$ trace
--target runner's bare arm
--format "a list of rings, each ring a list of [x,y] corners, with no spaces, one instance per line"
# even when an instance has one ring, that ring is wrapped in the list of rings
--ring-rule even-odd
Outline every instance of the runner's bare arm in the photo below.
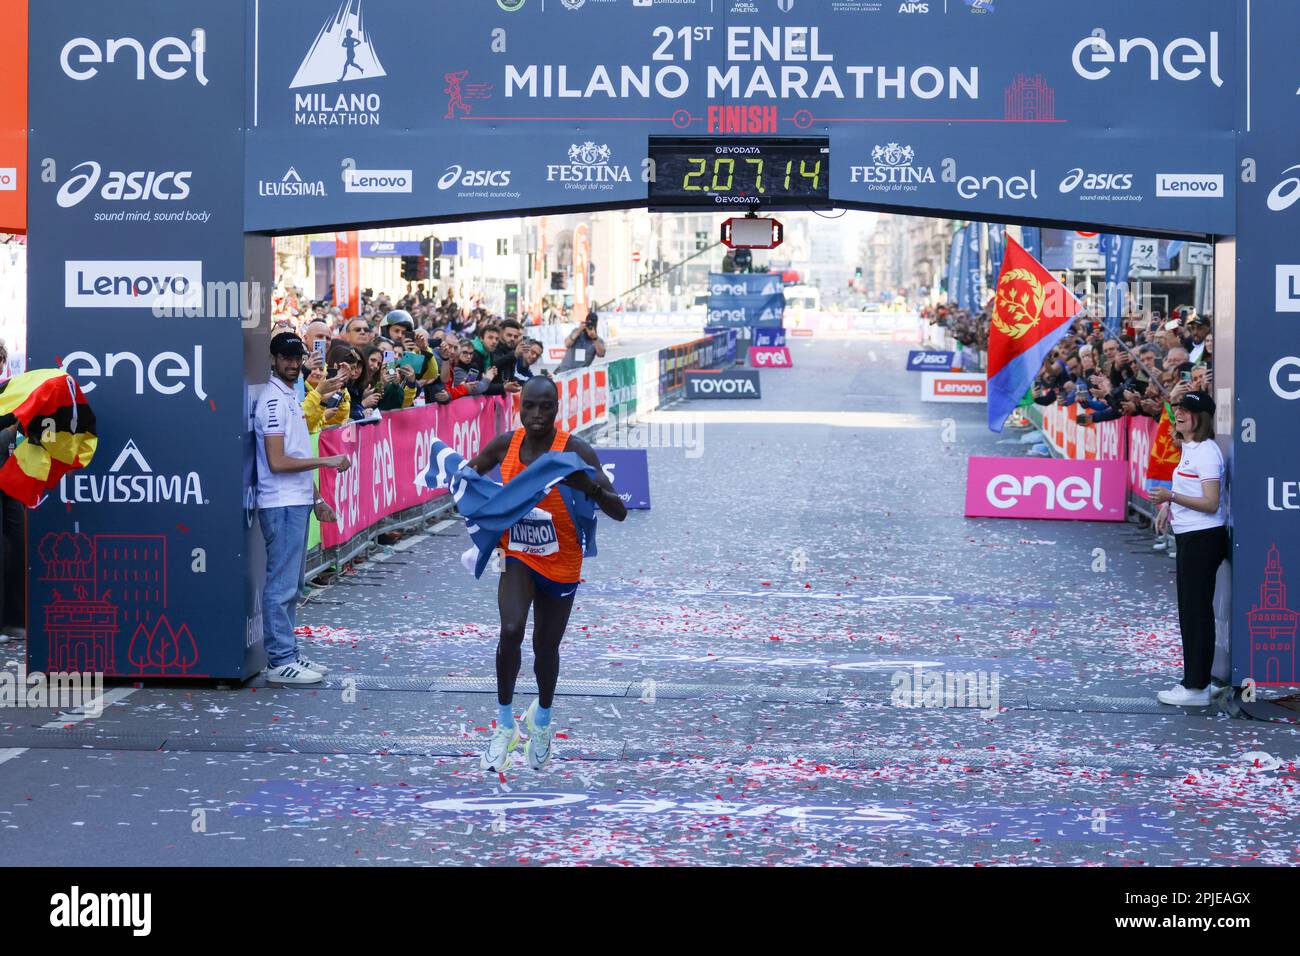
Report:
[[[623,521],[627,515],[627,508],[603,470],[596,453],[584,440],[571,436],[565,450],[575,452],[588,464],[596,469],[595,480],[582,473],[573,473],[563,482],[593,498],[602,511],[614,520]]]
[[[485,445],[477,456],[470,460],[469,464],[478,474],[485,474],[503,462],[514,433],[507,431],[495,437]]]

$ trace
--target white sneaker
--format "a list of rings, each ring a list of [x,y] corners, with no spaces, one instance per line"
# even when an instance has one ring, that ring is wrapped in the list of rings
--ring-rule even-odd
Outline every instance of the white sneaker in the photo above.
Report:
[[[535,724],[535,714],[539,704],[535,699],[524,714],[524,722],[529,738],[525,748],[525,753],[530,767],[535,770],[541,770],[548,764],[553,754],[552,740],[554,733],[553,722],[542,728]]]
[[[302,666],[301,662],[293,661],[275,668],[268,669],[266,678],[269,683],[292,685],[301,685],[318,683],[323,680],[323,675],[316,671]]]
[[[1162,535],[1152,546],[1152,550],[1157,551],[1165,551],[1168,547],[1168,542]]]
[[[511,754],[518,746],[521,740],[518,721],[508,727],[499,723],[494,731],[487,747],[481,757],[480,766],[483,771],[503,772],[511,766]]]
[[[330,667],[321,663],[311,660],[299,654],[297,661],[299,666],[325,676],[330,672]]]
[[[1156,696],[1161,703],[1177,706],[1209,706],[1211,701],[1210,687],[1199,690],[1189,690],[1180,684],[1168,690],[1158,692]]]

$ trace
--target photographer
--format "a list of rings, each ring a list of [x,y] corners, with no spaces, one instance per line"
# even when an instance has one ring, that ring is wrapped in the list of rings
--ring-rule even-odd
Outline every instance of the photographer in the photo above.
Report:
[[[1214,591],[1218,566],[1230,554],[1224,503],[1220,494],[1225,462],[1214,437],[1214,400],[1205,392],[1189,392],[1182,395],[1175,413],[1175,433],[1181,441],[1181,460],[1174,473],[1172,489],[1153,488],[1149,499],[1160,507],[1155,523],[1158,534],[1172,526],[1177,548],[1176,559],[1177,598],[1184,657],[1184,682],[1156,695],[1161,703],[1183,706],[1207,706],[1210,702],[1210,684],[1215,645]]]
[[[607,349],[605,342],[598,334],[598,314],[594,311],[588,313],[584,323],[575,328],[565,339],[566,353],[564,359],[555,371],[559,372],[590,366],[597,357],[605,357]]]

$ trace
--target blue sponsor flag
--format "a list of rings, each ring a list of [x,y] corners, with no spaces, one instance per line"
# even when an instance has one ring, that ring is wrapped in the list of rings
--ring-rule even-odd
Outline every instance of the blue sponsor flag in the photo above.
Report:
[[[480,577],[503,534],[527,515],[557,485],[572,519],[585,556],[596,556],[595,529],[595,502],[587,496],[559,483],[577,471],[595,479],[597,471],[573,452],[546,452],[505,485],[477,473],[453,448],[436,439],[431,448],[429,464],[416,481],[432,488],[444,488],[450,491],[459,512],[466,518],[466,527],[478,555],[473,556],[475,578]]]
[[[1182,251],[1186,244],[1184,240],[1161,240],[1160,247],[1158,269],[1165,270],[1172,268],[1172,259]]]
[[[784,285],[778,273],[710,273],[709,281],[708,325],[735,327],[762,324],[781,324],[785,305]]]
[[[1104,256],[1106,265],[1105,324],[1108,334],[1117,335],[1121,326],[1125,305],[1125,285],[1130,273],[1133,241],[1132,237],[1103,234],[1100,238],[1100,250]]]
[[[1023,249],[1037,260],[1042,261],[1041,234],[1041,229],[1038,227],[1022,227]],[[1000,275],[1000,266],[996,273]]]
[[[970,227],[969,225],[962,228],[959,234],[959,251],[956,281],[956,301],[959,309],[969,309],[969,290],[968,275],[969,245],[968,236]]]
[[[990,224],[988,228],[990,269],[994,286],[1000,274],[1004,250],[1005,227],[1001,224]]]
[[[947,284],[946,289],[949,302],[957,302],[959,295],[959,287],[961,271],[960,266],[963,243],[963,235],[961,230],[955,230],[951,236],[949,261],[947,273]]]
[[[973,313],[978,312],[983,305],[981,293],[980,236],[980,227],[978,223],[971,223],[967,228],[967,253],[965,270],[967,287],[966,296],[967,304],[966,308]]]

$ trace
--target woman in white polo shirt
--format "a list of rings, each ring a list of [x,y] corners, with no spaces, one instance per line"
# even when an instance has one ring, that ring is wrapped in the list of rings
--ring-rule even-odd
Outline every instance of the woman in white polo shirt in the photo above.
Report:
[[[1206,392],[1187,392],[1175,410],[1175,430],[1181,441],[1181,458],[1173,476],[1172,489],[1154,488],[1150,499],[1161,506],[1156,519],[1157,533],[1172,525],[1177,547],[1176,572],[1179,619],[1184,655],[1184,682],[1156,695],[1162,703],[1184,706],[1205,706],[1209,704],[1211,671],[1215,647],[1215,622],[1213,603],[1217,570],[1230,551],[1222,493],[1224,458],[1214,439],[1214,401]]]

